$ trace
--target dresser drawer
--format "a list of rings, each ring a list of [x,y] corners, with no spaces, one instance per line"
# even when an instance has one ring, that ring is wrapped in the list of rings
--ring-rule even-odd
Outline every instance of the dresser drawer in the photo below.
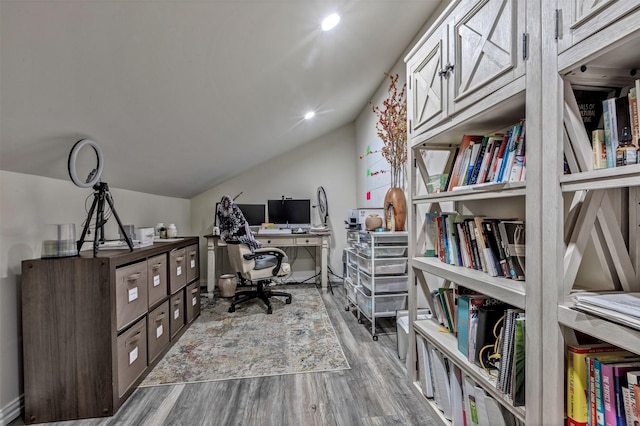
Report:
[[[181,290],[170,298],[170,326],[171,338],[175,337],[177,333],[181,330],[185,323],[185,311],[184,294],[184,290]]]
[[[187,283],[191,282],[195,279],[199,278],[199,266],[198,245],[192,245],[187,247],[186,248],[186,263],[187,275],[186,279]]]
[[[121,398],[126,392],[145,370],[147,366],[147,344],[146,317],[139,320],[136,324],[117,338],[118,376],[118,394]]]
[[[314,246],[320,244],[321,240],[321,238],[316,236],[309,236],[305,237],[296,237],[295,240],[295,244],[304,246],[307,245],[312,245]]]
[[[185,286],[187,281],[186,278],[187,273],[186,270],[186,257],[185,259],[186,252],[185,248],[182,248],[171,251],[169,257],[169,277],[170,293],[173,294]]]
[[[198,281],[197,281],[187,286],[186,291],[186,319],[187,323],[191,323],[197,316],[200,312],[200,286]]]
[[[148,354],[149,364],[151,364],[162,351],[162,350],[166,348],[170,341],[170,326],[169,322],[170,318],[169,300],[167,300],[148,314],[147,334],[148,346]]]
[[[148,306],[151,307],[164,299],[168,295],[167,272],[167,254],[162,254],[148,259],[147,263],[148,265]]]
[[[147,285],[147,260],[116,269],[116,319],[117,329],[120,330],[146,313],[148,309]]]

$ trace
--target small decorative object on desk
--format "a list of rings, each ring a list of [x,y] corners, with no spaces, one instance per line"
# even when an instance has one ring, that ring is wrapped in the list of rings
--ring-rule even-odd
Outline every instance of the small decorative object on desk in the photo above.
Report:
[[[365,225],[367,230],[372,231],[378,228],[381,228],[383,224],[383,219],[377,214],[373,213],[373,214],[368,215],[365,220]]]
[[[175,225],[176,224],[171,224],[167,227],[166,234],[166,238],[176,238],[177,236],[177,229]]]
[[[376,125],[377,134],[384,144],[381,150],[382,155],[391,166],[391,186],[384,198],[384,209],[388,208],[389,203],[393,203],[394,221],[394,231],[405,231],[406,211],[406,200],[403,189],[404,183],[404,168],[407,158],[407,103],[405,95],[406,89],[406,83],[403,84],[402,88],[398,89],[397,85],[399,74],[392,75],[386,72],[385,74],[390,80],[388,91],[388,96],[383,102],[383,107],[373,105],[372,110],[378,118]],[[389,221],[386,226],[389,228]]]

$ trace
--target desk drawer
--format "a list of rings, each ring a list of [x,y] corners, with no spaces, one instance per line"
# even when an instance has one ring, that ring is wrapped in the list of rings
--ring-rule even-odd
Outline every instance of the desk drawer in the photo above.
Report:
[[[298,245],[306,246],[307,245],[312,246],[319,245],[321,241],[321,237],[313,236],[308,236],[304,237],[296,237],[295,240],[295,244]]]
[[[147,273],[147,260],[116,269],[116,315],[117,329],[120,330],[147,312],[148,308],[148,301],[147,292],[148,288]]]
[[[292,236],[291,238],[260,238],[259,240],[263,245],[264,246],[277,247],[292,246],[295,244],[295,240]]]

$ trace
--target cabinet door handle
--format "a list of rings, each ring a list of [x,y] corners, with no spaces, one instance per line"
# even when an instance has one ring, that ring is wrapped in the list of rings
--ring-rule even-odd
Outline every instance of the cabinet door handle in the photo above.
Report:
[[[196,251],[192,251],[191,253],[190,251],[190,256],[193,257],[195,257],[196,253]]]
[[[127,277],[127,281],[134,281],[138,280],[141,276],[141,273],[139,272],[137,273],[132,274],[128,276]]]
[[[155,322],[159,322],[163,320],[166,316],[166,314],[165,312],[161,312],[160,314],[156,316],[155,321]]]
[[[174,306],[178,306],[181,302],[181,299],[176,299],[175,303],[174,301]]]
[[[198,289],[192,289],[191,292],[192,294],[196,294],[198,293]]]
[[[182,257],[176,257],[176,262],[180,263],[181,262],[184,260],[184,257],[180,256]]]
[[[159,269],[162,265],[161,263],[157,263],[157,264],[152,265],[152,269],[154,270]]]
[[[438,75],[441,77],[447,76],[448,73],[454,70],[454,64],[448,63],[445,67],[438,72]]]

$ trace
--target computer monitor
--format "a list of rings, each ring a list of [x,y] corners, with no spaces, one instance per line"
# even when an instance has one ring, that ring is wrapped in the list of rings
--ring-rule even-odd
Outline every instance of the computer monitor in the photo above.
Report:
[[[268,200],[268,212],[269,222],[273,223],[277,226],[282,227],[308,227],[311,223],[311,199],[279,199],[277,200]]]
[[[267,207],[263,204],[236,204],[242,212],[249,226],[260,226],[261,224],[266,222],[265,207]]]

